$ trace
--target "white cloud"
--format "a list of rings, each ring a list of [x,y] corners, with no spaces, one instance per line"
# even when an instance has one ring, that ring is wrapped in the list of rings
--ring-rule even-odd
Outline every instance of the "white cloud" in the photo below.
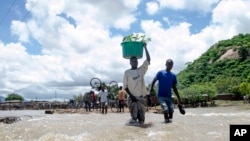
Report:
[[[168,24],[166,25],[171,25],[171,23],[168,17],[163,17],[163,21],[164,21]]]
[[[196,11],[200,11],[204,13],[210,12],[211,11],[213,6],[215,6],[213,5],[217,3],[221,0],[198,0],[200,1],[194,0],[156,0],[160,3],[160,7],[161,7],[165,8],[163,7],[169,8],[175,10],[185,10]]]
[[[153,20],[149,18],[140,19],[142,13],[140,8],[138,11],[139,0],[114,1],[113,0],[77,1],[64,0],[59,2],[54,0],[46,0],[41,1],[27,0],[26,8],[30,11],[31,18],[25,21],[12,21],[12,33],[19,37],[20,43],[11,43],[5,44],[0,41],[0,94],[6,95],[6,90],[12,92],[14,91],[32,99],[49,97],[53,98],[56,90],[59,97],[69,97],[89,90],[89,80],[93,77],[97,77],[106,82],[114,80],[122,83],[123,72],[130,67],[128,60],[122,58],[122,49],[120,45],[123,36],[117,32],[113,33],[112,29],[128,31],[132,28],[135,30],[141,30],[153,40],[148,43],[148,49],[152,58],[146,78],[147,83],[150,83],[157,70],[164,69],[166,59],[172,58],[175,63],[173,70],[176,73],[185,68],[185,62],[191,62],[197,58],[213,44],[219,40],[229,38],[241,32],[245,33],[250,31],[248,27],[250,18],[249,9],[250,6],[248,1],[230,0],[221,1],[216,7],[212,8],[218,0],[208,1],[203,0],[199,2],[179,0],[171,1],[158,1],[160,7],[152,2],[147,4],[147,12],[153,14],[158,11],[158,8],[167,8],[186,10],[192,9],[195,11],[211,12],[212,16],[210,24],[197,33],[191,33],[190,28],[193,23],[181,22],[165,26],[171,19],[163,17],[164,24],[159,20]],[[30,38],[36,40],[41,46],[42,55],[34,55],[28,54],[26,48],[22,43],[28,42]],[[62,13],[74,20],[75,26],[61,16],[57,16]],[[141,64],[145,57],[138,62]]]
[[[160,4],[161,7],[165,7],[173,9],[183,9],[185,5],[185,1],[183,0],[166,0],[168,1],[164,0],[158,0]]]
[[[121,18],[120,18],[114,23],[114,27],[120,29],[126,30],[130,29],[131,24],[135,22],[136,20],[134,16],[125,16]]]
[[[249,33],[250,31],[249,24],[250,20],[249,7],[249,1],[231,0],[226,0],[222,1],[217,5],[212,12],[212,17],[210,25],[209,25],[202,30],[198,35],[197,33],[197,38],[199,38],[204,42],[205,42],[209,45],[211,45],[218,41],[218,40],[222,40],[230,38],[240,33]]]
[[[246,23],[250,23],[250,13],[249,9],[250,5],[250,1],[232,0],[226,0],[228,1],[223,1],[220,3],[218,5],[213,11],[213,16],[212,23],[216,25],[218,25],[232,33],[230,34],[235,34],[236,32],[240,32],[244,33],[249,32],[249,24]]]
[[[157,2],[150,2],[146,3],[147,8],[146,9],[149,15],[153,15],[158,12],[159,8],[159,6]]]
[[[189,29],[191,25],[188,23],[181,23],[168,29],[163,29],[161,23],[152,21],[143,21],[142,24],[142,28],[146,31],[144,32],[152,38],[152,42],[148,44],[149,51],[153,53],[152,56],[152,62],[150,67],[155,68],[150,70],[153,71],[149,74],[154,74],[156,70],[164,69],[164,66],[165,62],[168,58],[172,58],[175,62],[176,66],[173,68],[175,72],[178,72],[184,68],[186,62],[191,62],[195,59],[197,58],[200,53],[205,51],[206,47],[208,47],[208,44],[203,43],[203,42],[190,33]],[[157,56],[161,56],[162,57],[157,57]]]
[[[13,21],[12,24],[12,32],[13,34],[18,36],[19,37],[19,41],[22,42],[28,42],[29,40],[29,33],[26,25],[23,23],[19,21]]]

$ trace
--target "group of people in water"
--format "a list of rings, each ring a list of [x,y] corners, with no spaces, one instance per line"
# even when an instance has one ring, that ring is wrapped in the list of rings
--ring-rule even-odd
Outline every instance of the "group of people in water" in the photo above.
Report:
[[[127,102],[131,118],[128,123],[132,125],[135,124],[139,124],[143,125],[145,121],[145,117],[146,107],[145,103],[146,97],[150,97],[155,85],[156,81],[158,81],[158,88],[157,97],[163,112],[164,118],[165,123],[171,123],[172,121],[174,110],[172,96],[172,90],[176,94],[177,98],[177,103],[180,110],[182,114],[186,114],[181,105],[182,103],[176,86],[177,84],[177,79],[175,74],[171,70],[173,66],[173,59],[167,59],[165,64],[166,68],[157,72],[151,83],[150,92],[147,91],[144,80],[144,76],[146,73],[150,64],[151,59],[149,53],[147,49],[147,44],[144,44],[145,53],[146,55],[146,59],[141,66],[138,67],[138,60],[135,56],[130,58],[130,62],[131,68],[125,70],[123,78],[123,86],[120,85],[117,99],[119,107],[117,108],[117,112],[124,112],[125,91],[128,96]],[[99,93],[99,103],[101,113],[106,114],[108,106],[108,93],[104,86],[101,86],[101,89]],[[91,111],[90,100],[88,99],[92,99],[93,104],[93,108],[95,108],[97,100],[94,93],[91,90],[84,100],[85,102],[85,107],[86,111]]]
[[[131,125],[143,125],[145,121],[145,114],[146,110],[145,103],[145,98],[148,93],[145,86],[144,77],[147,71],[150,64],[151,59],[149,53],[147,49],[147,44],[145,43],[143,47],[146,55],[146,59],[141,66],[138,67],[138,59],[132,56],[130,59],[130,63],[131,67],[124,72],[123,85],[124,89],[129,96],[128,102],[131,118],[128,123]],[[164,121],[167,123],[171,123],[172,121],[174,109],[173,105],[172,94],[172,89],[177,97],[177,103],[180,110],[182,114],[185,114],[185,110],[183,108],[181,104],[182,103],[176,86],[177,84],[177,79],[175,74],[171,70],[173,66],[173,60],[168,58],[165,64],[166,68],[165,69],[158,71],[153,79],[151,84],[149,98],[153,91],[156,81],[158,81],[158,88],[157,97],[162,109],[164,117]]]
[[[116,100],[111,102],[111,101],[108,100],[108,92],[105,87],[106,86],[101,86],[98,96],[93,92],[95,91],[91,91],[85,94],[83,98],[84,104],[84,105],[86,112],[91,112],[95,110],[98,110],[102,112],[100,113],[107,114],[108,110],[108,107],[110,107],[112,111],[112,108],[115,108],[118,110],[115,112],[124,112],[124,106],[126,105],[125,98],[125,93],[121,85],[119,88],[118,94]]]

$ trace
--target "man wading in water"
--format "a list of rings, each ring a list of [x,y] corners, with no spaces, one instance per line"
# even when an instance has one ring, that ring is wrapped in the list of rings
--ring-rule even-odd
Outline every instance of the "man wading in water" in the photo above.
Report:
[[[171,123],[173,116],[174,109],[172,99],[172,90],[171,92],[172,88],[175,94],[176,94],[177,98],[178,105],[182,114],[185,114],[185,112],[181,106],[181,100],[176,86],[177,82],[177,80],[176,76],[171,70],[173,66],[173,61],[172,59],[168,59],[166,62],[166,69],[157,72],[157,73],[153,80],[151,85],[150,92],[152,92],[154,88],[155,82],[158,81],[158,94],[157,96],[161,106],[163,110],[165,122],[167,123]]]
[[[138,61],[136,57],[131,57],[130,60],[131,69],[126,70],[124,74],[123,85],[124,88],[128,95],[129,95],[128,104],[131,116],[131,119],[129,120],[129,124],[132,125],[144,124],[145,118],[145,112],[146,110],[144,97],[147,93],[146,86],[145,88],[144,76],[146,73],[148,69],[148,65],[150,64],[150,56],[147,49],[147,44],[144,44],[144,47],[146,55],[146,59],[140,67],[136,67],[138,66]]]

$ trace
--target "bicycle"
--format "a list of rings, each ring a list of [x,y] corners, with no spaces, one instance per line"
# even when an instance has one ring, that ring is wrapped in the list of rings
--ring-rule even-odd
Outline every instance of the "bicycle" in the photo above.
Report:
[[[90,87],[91,85],[92,89],[95,89],[99,91],[100,91],[101,86],[103,86],[107,88],[108,89],[116,89],[114,90],[118,89],[118,83],[115,81],[110,81],[109,85],[107,87],[106,84],[103,82],[98,78],[92,78],[90,81]]]
[[[108,92],[108,97],[109,101],[108,99],[109,106],[113,112],[113,109],[111,108],[113,108],[117,109],[118,107],[116,99],[118,92],[118,83],[115,81],[114,80],[109,82],[107,86],[106,83],[101,81],[99,78],[92,78],[90,81],[90,87],[91,85],[92,89],[96,89],[94,90],[100,91],[102,86],[106,87]]]
[[[101,87],[101,83],[102,83],[100,79],[98,78],[92,78],[90,81],[90,85],[92,88],[93,89],[97,89]]]

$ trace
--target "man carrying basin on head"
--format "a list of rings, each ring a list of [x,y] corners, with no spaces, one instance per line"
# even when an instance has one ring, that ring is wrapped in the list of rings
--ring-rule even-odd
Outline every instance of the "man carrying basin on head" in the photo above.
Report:
[[[144,48],[146,55],[146,59],[141,66],[138,67],[138,61],[136,57],[132,57],[130,58],[130,62],[131,68],[127,70],[124,72],[123,85],[124,90],[126,91],[129,96],[128,100],[128,104],[131,116],[131,118],[129,122],[129,124],[139,124],[137,123],[143,124],[145,120],[145,110],[146,112],[144,96],[148,93],[147,92],[144,80],[144,76],[146,73],[148,69],[148,67],[150,63],[150,56],[147,49],[147,45],[145,42],[144,47]]]

